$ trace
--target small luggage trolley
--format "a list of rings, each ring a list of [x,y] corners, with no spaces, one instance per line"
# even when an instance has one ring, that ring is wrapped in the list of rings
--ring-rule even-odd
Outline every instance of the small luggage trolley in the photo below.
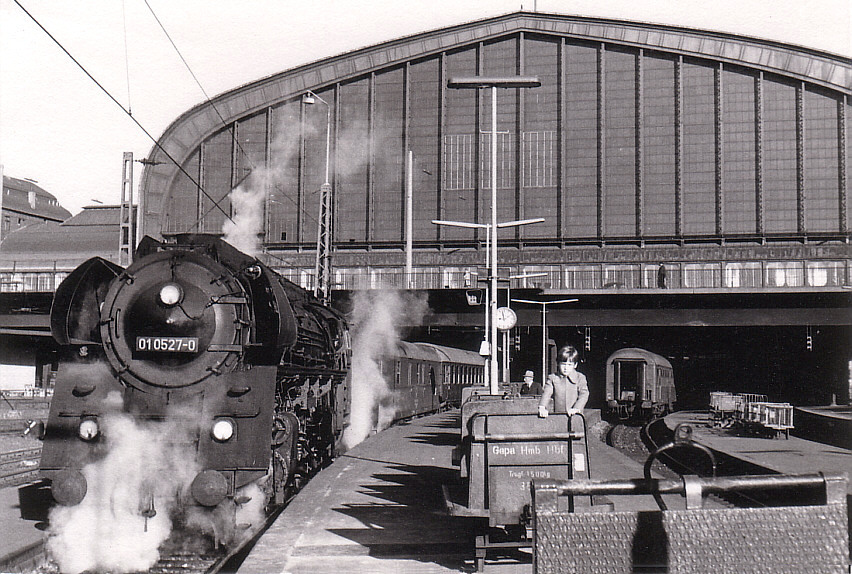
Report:
[[[752,406],[756,403],[767,401],[767,396],[762,394],[744,393],[739,394],[740,398],[737,415],[738,421],[741,425],[746,426],[750,423],[758,421],[759,416],[757,412],[757,408]]]
[[[794,428],[793,419],[793,406],[788,403],[781,403],[765,402],[761,402],[754,402],[750,404],[751,410],[751,416],[749,420],[751,432],[764,433],[771,433],[776,437],[783,433],[788,440],[790,429]]]
[[[725,392],[710,392],[710,407],[713,417],[713,426],[726,428],[732,426],[737,413],[741,407],[742,399],[741,395]]]
[[[567,480],[578,475],[591,478],[585,418],[580,414],[570,417],[566,414],[553,413],[545,419],[537,416],[538,397],[520,397],[507,393],[503,395],[469,394],[461,409],[461,442],[454,456],[466,485],[453,499],[448,488],[444,488],[448,511],[453,515],[488,519],[488,532],[476,537],[476,563],[478,571],[482,571],[488,549],[531,547],[530,518],[531,480]],[[583,501],[574,499],[571,504],[591,506]],[[583,442],[579,449],[575,442]]]

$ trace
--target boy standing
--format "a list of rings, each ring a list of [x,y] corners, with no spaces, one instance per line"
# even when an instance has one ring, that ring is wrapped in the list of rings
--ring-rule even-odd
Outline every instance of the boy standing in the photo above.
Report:
[[[579,352],[571,345],[560,348],[557,358],[558,363],[557,368],[558,374],[550,374],[545,384],[538,408],[540,417],[544,418],[548,416],[547,406],[552,396],[554,403],[554,412],[572,414],[582,413],[589,396],[588,384],[585,375],[576,370],[579,360]]]

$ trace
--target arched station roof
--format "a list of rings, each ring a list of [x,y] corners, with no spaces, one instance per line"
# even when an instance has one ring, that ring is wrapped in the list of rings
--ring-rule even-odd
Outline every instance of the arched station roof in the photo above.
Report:
[[[620,46],[729,64],[771,73],[815,87],[826,88],[847,103],[852,90],[852,60],[828,53],[781,43],[715,32],[653,24],[527,12],[510,14],[417,34],[310,63],[242,86],[220,95],[189,110],[168,127],[148,157],[157,164],[146,166],[141,181],[141,189],[144,229],[147,234],[159,235],[170,188],[181,172],[177,164],[182,165],[205,139],[228,124],[276,104],[299,96],[309,90],[315,91],[364,75],[463,47],[521,33],[568,38],[611,46]],[[843,112],[842,125],[847,121]]]

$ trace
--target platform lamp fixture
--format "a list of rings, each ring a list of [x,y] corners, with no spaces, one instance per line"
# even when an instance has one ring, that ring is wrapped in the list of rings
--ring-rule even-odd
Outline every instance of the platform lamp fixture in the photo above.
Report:
[[[546,380],[548,372],[547,374],[547,325],[546,320],[547,306],[552,305],[576,302],[579,300],[575,298],[570,299],[566,299],[550,301],[538,301],[519,299],[513,299],[510,301],[521,303],[540,305],[542,310],[542,385]]]
[[[510,382],[510,362],[509,339],[509,328],[503,332],[503,377],[506,382]],[[548,274],[544,272],[535,272],[533,273],[525,273],[510,275],[507,280],[507,288],[506,307],[511,309],[511,280],[524,279],[543,277]]]
[[[432,220],[432,224],[476,229],[478,228],[485,229],[487,233],[486,252],[486,266],[490,260],[491,268],[489,272],[490,277],[486,280],[491,284],[488,290],[491,305],[486,306],[485,323],[485,337],[479,353],[486,357],[485,382],[490,394],[498,394],[499,390],[498,378],[497,339],[498,328],[495,319],[497,308],[497,300],[496,293],[498,277],[496,267],[493,262],[497,251],[489,252],[489,247],[494,245],[496,238],[496,232],[491,232],[492,224],[486,224],[440,220]],[[545,218],[535,218],[530,219],[496,223],[496,228],[514,227],[543,222]]]
[[[320,198],[318,226],[317,251],[315,269],[315,296],[324,303],[328,303],[330,296],[331,273],[330,264],[330,254],[332,243],[332,220],[331,213],[332,187],[330,181],[330,149],[331,127],[331,106],[327,101],[309,89],[302,97],[302,104],[311,105],[318,101],[326,106],[327,114],[326,137],[325,170],[324,182],[320,188]]]
[[[498,394],[498,367],[496,356],[497,327],[494,320],[497,309],[497,248],[498,244],[497,199],[497,88],[509,89],[514,88],[531,88],[542,85],[537,77],[525,76],[492,77],[482,76],[473,76],[471,77],[455,77],[448,80],[447,87],[453,89],[474,89],[491,88],[492,99],[491,162],[491,228],[493,232],[491,240],[490,277],[491,286],[490,293],[489,313],[491,317],[490,326],[491,359],[489,363],[489,371],[486,378],[490,387],[490,393],[494,395]]]

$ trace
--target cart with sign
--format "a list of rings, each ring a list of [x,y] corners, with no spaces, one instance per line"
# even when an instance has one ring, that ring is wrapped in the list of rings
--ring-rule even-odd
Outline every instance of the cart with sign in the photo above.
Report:
[[[572,415],[555,413],[546,418],[539,418],[537,414],[538,397],[519,397],[508,391],[499,395],[468,393],[461,409],[461,442],[454,455],[454,460],[459,466],[463,486],[460,492],[452,493],[448,487],[443,488],[451,515],[488,519],[488,531],[476,538],[476,553],[477,569],[481,571],[489,549],[530,547],[530,484],[533,479],[547,479],[566,480],[579,476],[590,478],[585,419],[582,414]],[[572,507],[583,502],[572,499],[567,503]]]

